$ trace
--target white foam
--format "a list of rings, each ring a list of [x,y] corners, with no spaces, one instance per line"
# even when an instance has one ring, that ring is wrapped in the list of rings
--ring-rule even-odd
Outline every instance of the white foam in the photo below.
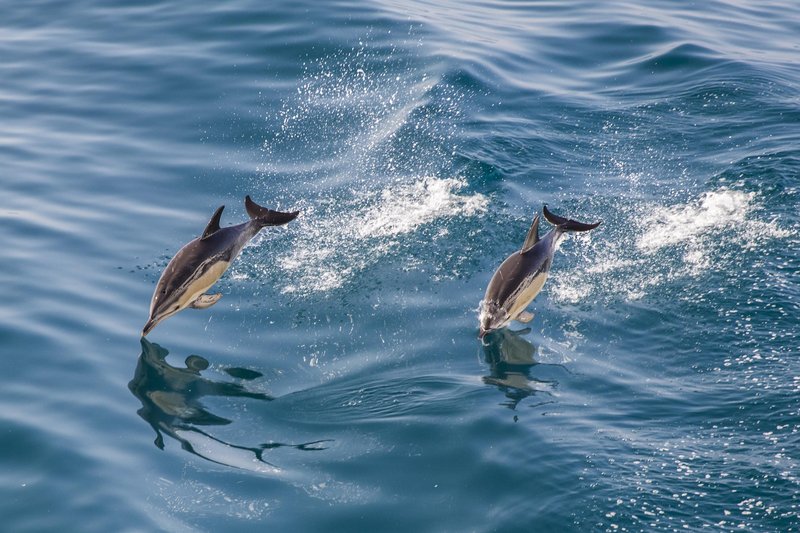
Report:
[[[576,303],[593,299],[609,300],[621,298],[631,301],[640,299],[664,283],[684,278],[697,278],[714,269],[726,268],[726,264],[739,254],[729,251],[744,252],[766,245],[769,240],[791,237],[793,232],[779,226],[776,221],[762,221],[754,218],[759,206],[757,193],[722,188],[706,192],[696,200],[685,204],[667,206],[640,204],[627,213],[628,223],[619,231],[607,227],[602,236],[588,234],[593,239],[570,246],[566,252],[580,257],[578,265],[570,271],[557,270],[552,277],[550,293],[556,302]]]
[[[648,253],[683,242],[692,241],[716,229],[725,228],[734,224],[742,226],[748,214],[752,210],[755,193],[722,189],[717,191],[706,192],[700,200],[699,205],[686,205],[655,208],[640,224],[648,230],[638,237],[636,244],[639,249]]]
[[[756,193],[724,189],[704,193],[699,202],[689,205],[658,208],[642,221],[641,226],[647,228],[637,240],[637,248],[646,253],[654,253],[666,247],[684,246],[682,258],[688,274],[696,277],[711,268],[714,251],[722,245],[734,245],[745,250],[752,250],[768,239],[786,238],[792,233],[772,223],[751,219],[752,212],[758,207]]]
[[[486,211],[489,199],[480,193],[457,194],[466,184],[466,180],[453,178],[422,177],[405,184],[391,186],[376,192],[354,193],[354,197],[337,203],[332,213],[311,213],[300,219],[296,239],[289,255],[278,260],[278,265],[288,282],[282,292],[309,293],[331,291],[348,283],[369,266],[391,252],[397,238],[416,231],[422,226],[446,219],[460,217],[474,217]],[[447,236],[447,231],[437,231],[432,239]]]
[[[467,185],[465,181],[456,179],[439,179],[431,177],[425,177],[404,187],[386,189],[381,192],[379,202],[363,214],[363,224],[356,229],[360,238],[392,236],[411,232],[421,225],[442,217],[463,216],[469,217],[485,211],[488,200],[482,193],[466,196],[458,195],[454,192]]]

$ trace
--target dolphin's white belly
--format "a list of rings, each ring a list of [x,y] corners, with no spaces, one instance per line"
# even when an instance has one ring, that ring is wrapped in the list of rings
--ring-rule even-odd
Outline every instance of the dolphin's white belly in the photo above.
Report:
[[[203,274],[188,285],[184,294],[180,299],[178,303],[181,309],[187,307],[203,294],[222,276],[231,263],[224,261],[217,261],[206,270]]]
[[[547,272],[535,275],[534,279],[523,288],[514,300],[512,305],[508,312],[509,316],[509,320],[515,320],[518,315],[528,306],[541,290],[548,276]]]

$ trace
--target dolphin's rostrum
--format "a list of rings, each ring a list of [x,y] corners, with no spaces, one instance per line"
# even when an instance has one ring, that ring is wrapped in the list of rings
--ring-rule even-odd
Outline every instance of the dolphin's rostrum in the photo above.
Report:
[[[241,224],[220,229],[220,219],[224,206],[220,206],[212,216],[202,235],[187,244],[177,252],[161,275],[152,298],[149,318],[141,333],[145,337],[158,323],[187,307],[191,307],[200,309],[210,307],[221,298],[221,294],[204,294],[208,289],[219,279],[247,243],[265,226],[283,225],[296,218],[299,212],[280,212],[267,209],[253,202],[249,195],[245,197],[245,206],[250,220]]]
[[[601,223],[587,224],[560,217],[550,212],[545,204],[543,211],[544,218],[555,227],[542,238],[539,238],[539,214],[535,216],[522,248],[508,257],[493,275],[480,306],[479,318],[481,339],[489,332],[505,327],[513,320],[529,322],[534,316],[525,309],[538,294],[546,280],[556,249],[565,232],[593,230]]]

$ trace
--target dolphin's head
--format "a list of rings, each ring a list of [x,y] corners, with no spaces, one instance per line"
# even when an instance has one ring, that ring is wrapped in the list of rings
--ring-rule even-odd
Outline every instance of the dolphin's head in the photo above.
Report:
[[[161,287],[157,287],[151,305],[149,318],[142,331],[142,336],[146,336],[158,323],[175,314],[187,306],[181,303],[178,297],[181,295],[174,292],[163,291]]]
[[[480,327],[479,338],[483,338],[487,333],[501,328],[507,324],[509,320],[508,312],[494,300],[483,300],[480,306],[479,319]]]

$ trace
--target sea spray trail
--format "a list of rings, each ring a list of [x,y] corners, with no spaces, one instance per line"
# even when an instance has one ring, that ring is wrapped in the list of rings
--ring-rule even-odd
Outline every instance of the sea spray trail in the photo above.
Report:
[[[759,254],[758,249],[787,239],[796,234],[797,229],[787,229],[775,220],[758,220],[760,209],[756,193],[723,188],[705,193],[701,198],[690,200],[688,204],[667,206],[639,203],[635,207],[621,208],[620,214],[610,221],[617,227],[607,231],[603,239],[576,238],[582,241],[571,247],[567,255],[576,258],[583,267],[556,272],[551,282],[554,301],[568,303],[599,299],[605,303],[617,298],[636,300],[644,297],[658,285],[690,280],[710,269],[723,270],[739,268],[745,254]]]
[[[361,186],[409,173],[435,175],[449,167],[456,134],[456,122],[463,113],[463,105],[470,95],[469,90],[446,83],[435,69],[416,66],[413,59],[394,49],[389,51],[389,60],[382,54],[387,52],[360,43],[359,48],[331,57],[325,57],[304,63],[303,78],[294,95],[284,103],[275,122],[279,127],[262,144],[263,161],[258,170],[266,180],[272,175],[288,173],[323,194],[338,186]]]
[[[336,202],[331,210],[314,209],[301,222],[298,236],[289,255],[278,260],[278,265],[282,271],[282,277],[288,280],[281,290],[285,292],[326,292],[351,282],[372,265],[396,249],[401,238],[407,241],[415,237],[405,234],[413,234],[420,226],[431,225],[435,228],[426,235],[433,241],[445,246],[447,238],[452,238],[441,220],[454,219],[464,220],[479,216],[486,211],[488,200],[483,194],[457,194],[466,184],[464,180],[427,177],[407,184],[402,184],[371,193],[355,193],[349,200]]]
[[[486,212],[489,199],[482,193],[470,192],[466,178],[446,175],[453,166],[452,146],[457,133],[454,122],[463,112],[461,108],[468,93],[442,82],[438,76],[412,67],[408,59],[395,59],[396,50],[390,51],[391,62],[400,64],[401,74],[377,59],[377,52],[361,44],[359,48],[338,58],[326,57],[304,65],[304,81],[280,112],[280,130],[264,141],[262,149],[266,160],[259,170],[265,176],[278,171],[268,160],[284,154],[290,161],[298,155],[284,153],[285,146],[305,145],[309,150],[302,152],[302,170],[318,176],[311,184],[319,194],[316,199],[302,199],[303,215],[290,254],[278,260],[283,293],[324,293],[343,286],[391,252],[401,238],[423,226],[432,226],[425,239],[443,243],[459,236],[449,235],[446,220],[475,218]],[[246,277],[247,269],[268,270],[257,265],[234,271],[234,276]],[[423,260],[411,255],[404,268],[412,268]],[[441,261],[434,274],[446,267]],[[308,159],[322,159],[314,166]],[[409,235],[404,242],[411,243],[414,237]]]

